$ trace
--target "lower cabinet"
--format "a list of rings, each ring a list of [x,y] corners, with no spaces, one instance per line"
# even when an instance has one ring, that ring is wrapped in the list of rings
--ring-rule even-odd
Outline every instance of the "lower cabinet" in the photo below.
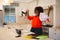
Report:
[[[60,29],[56,28],[49,28],[49,38],[56,40],[60,40]]]

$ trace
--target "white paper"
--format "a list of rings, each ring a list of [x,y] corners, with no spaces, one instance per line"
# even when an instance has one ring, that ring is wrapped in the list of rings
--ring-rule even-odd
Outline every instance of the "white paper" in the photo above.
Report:
[[[44,13],[40,13],[40,17],[39,17],[41,21],[46,21],[48,19],[48,15],[47,15]]]

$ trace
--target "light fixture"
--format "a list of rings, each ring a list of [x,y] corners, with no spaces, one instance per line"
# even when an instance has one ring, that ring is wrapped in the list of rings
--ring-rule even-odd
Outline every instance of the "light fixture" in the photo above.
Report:
[[[3,5],[10,5],[9,2],[9,0],[3,0]]]
[[[3,5],[10,5],[10,3],[14,2],[12,1],[14,0],[3,0]]]

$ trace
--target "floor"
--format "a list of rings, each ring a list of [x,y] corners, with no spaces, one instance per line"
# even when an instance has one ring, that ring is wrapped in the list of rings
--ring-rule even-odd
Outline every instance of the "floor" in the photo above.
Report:
[[[7,26],[5,25],[5,27],[4,28],[0,28],[0,40],[36,40],[36,39],[27,39],[27,38],[25,38],[25,37],[27,34],[30,34],[31,32],[30,33],[28,28],[30,27],[27,27],[27,26],[29,26],[30,24],[29,25],[23,25],[24,27],[22,27],[22,24],[20,28],[22,28],[23,31],[22,31],[22,36],[18,38],[14,37],[17,36],[17,34],[15,30],[17,28],[19,29],[18,27],[16,27],[17,25],[9,25]],[[50,40],[50,39],[47,39],[47,40]],[[26,31],[28,29],[28,31]],[[26,26],[26,27],[25,26]]]

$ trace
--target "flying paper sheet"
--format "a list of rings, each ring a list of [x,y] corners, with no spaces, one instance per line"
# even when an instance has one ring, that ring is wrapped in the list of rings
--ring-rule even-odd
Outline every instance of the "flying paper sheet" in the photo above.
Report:
[[[47,15],[44,13],[40,13],[40,17],[39,17],[41,21],[46,21],[48,19],[48,15]]]

